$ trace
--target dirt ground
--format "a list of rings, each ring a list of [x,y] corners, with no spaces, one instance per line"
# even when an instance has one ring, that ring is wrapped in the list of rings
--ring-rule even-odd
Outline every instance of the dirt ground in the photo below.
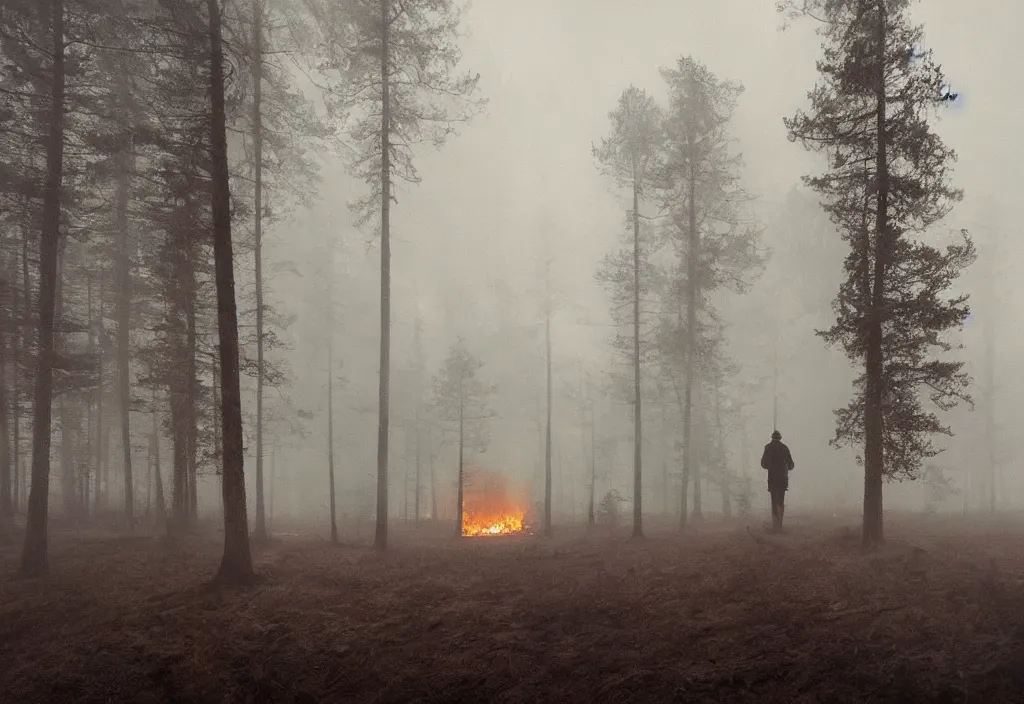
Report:
[[[568,531],[556,540],[483,538],[459,540],[397,530],[392,551],[379,555],[364,545],[333,546],[314,536],[286,535],[254,551],[261,582],[245,590],[207,587],[220,557],[217,540],[198,538],[173,546],[151,538],[119,538],[66,534],[54,535],[50,578],[33,581],[12,579],[19,545],[0,548],[0,702],[466,702],[1020,702],[1024,688],[1024,521],[973,523],[960,518],[889,517],[886,548],[870,556],[860,553],[856,519],[793,517],[787,535],[769,536],[760,523],[707,523],[684,538],[652,525],[645,541]]]

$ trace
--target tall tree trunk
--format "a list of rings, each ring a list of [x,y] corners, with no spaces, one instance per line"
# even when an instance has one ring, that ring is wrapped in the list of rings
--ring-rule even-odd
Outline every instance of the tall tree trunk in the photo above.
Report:
[[[550,260],[546,263],[545,296],[545,361],[546,389],[545,393],[546,415],[544,450],[545,483],[543,532],[546,537],[551,537],[553,532],[552,517],[552,409],[553,396],[551,326],[552,306],[550,283]]]
[[[431,431],[429,438],[430,451],[429,462],[429,469],[431,489],[431,517],[433,521],[437,521],[439,517],[438,514],[438,508],[436,486],[435,461],[436,457],[433,442],[433,435]]]
[[[145,508],[144,515],[147,520],[151,520],[153,515],[153,506],[152,499],[154,478],[153,476],[154,450],[152,441],[150,441],[147,459],[147,476],[146,487]]]
[[[390,95],[390,29],[392,0],[381,0],[381,81],[382,99],[381,122],[381,236],[380,323],[379,400],[377,478],[377,495],[375,541],[376,550],[384,550],[387,546],[388,502],[389,400],[390,370],[390,328],[391,324],[390,291],[391,264],[390,231],[391,177],[390,149],[391,112]]]
[[[263,449],[263,399],[265,370],[264,365],[264,320],[263,297],[262,244],[263,206],[262,180],[263,174],[262,93],[263,67],[262,61],[263,45],[263,0],[253,0],[253,11],[254,15],[252,64],[253,96],[252,114],[254,150],[254,240],[257,358],[256,439],[256,522],[254,532],[256,540],[264,540],[268,537],[264,504]]]
[[[684,499],[684,508],[681,514],[681,528],[686,526],[685,496],[688,490],[689,479],[692,475],[694,487],[692,515],[695,521],[701,519],[701,478],[700,469],[694,461],[692,434],[693,386],[696,369],[695,357],[698,296],[699,290],[697,285],[699,241],[696,212],[696,176],[692,166],[689,178],[688,214],[689,218],[687,257],[686,333],[685,346],[685,367],[683,415],[683,472],[684,478],[682,491]],[[693,143],[691,135],[689,139],[692,154]]]
[[[684,428],[683,449],[681,467],[680,508],[680,530],[685,530],[688,520],[688,490],[690,477],[689,470],[689,461],[687,455],[690,445],[690,439],[686,432],[687,424],[685,420],[687,409],[685,391],[681,391],[677,382],[673,379],[673,389],[680,409],[684,417]]]
[[[330,525],[331,542],[336,544],[338,540],[338,534],[336,518],[336,499],[334,453],[333,421],[333,328],[328,324],[327,366],[328,386],[328,459],[329,481]],[[328,300],[328,310],[332,309]]]
[[[662,448],[662,471],[663,505],[663,512],[665,516],[670,516],[670,487],[669,462],[672,454],[671,447],[671,435],[667,415],[668,402],[663,387],[660,392],[661,414]]]
[[[640,229],[639,206],[639,184],[634,178],[633,191],[633,223],[634,231],[633,264],[633,311],[634,315],[633,326],[634,337],[633,344],[634,390],[634,456],[633,509],[633,538],[643,537],[642,520],[642,409],[641,386],[640,325]]]
[[[998,477],[998,464],[996,459],[995,404],[995,327],[993,317],[995,313],[994,281],[995,273],[993,263],[997,254],[993,246],[984,258],[984,275],[982,308],[982,317],[984,348],[984,375],[983,390],[984,420],[989,499],[989,510],[993,515],[997,510]]]
[[[39,256],[39,319],[38,366],[35,378],[32,471],[25,539],[20,570],[24,576],[39,576],[48,572],[48,529],[47,525],[51,428],[55,301],[58,274],[57,259],[59,245],[62,204],[61,196],[63,177],[65,77],[64,0],[51,0],[50,5],[52,63],[51,90],[47,144],[47,169],[43,203],[43,217]]]
[[[11,479],[12,491],[11,510],[12,516],[20,510],[20,435],[21,362],[28,316],[28,307],[21,308],[19,287],[12,282],[13,304],[14,317],[16,322],[11,338],[12,342],[10,413],[12,428],[11,459]],[[18,254],[13,254],[12,269],[15,273],[15,281],[18,268]],[[22,231],[23,240],[27,242],[27,232],[23,226]]]
[[[410,506],[409,485],[411,477],[410,466],[410,459],[412,452],[411,447],[413,440],[406,427],[403,433],[405,437],[405,450],[403,454],[404,477],[403,486],[403,504],[402,517],[404,522],[408,523],[410,512],[409,510]]]
[[[71,424],[68,409],[68,400],[62,393],[58,398],[58,411],[60,427],[60,468],[62,480],[62,486],[61,491],[63,503],[63,511],[66,519],[73,519],[77,517],[77,510],[78,498],[76,491],[73,458],[73,449],[71,439]]]
[[[211,52],[211,123],[212,205],[222,399],[223,456],[222,481],[225,539],[223,557],[218,577],[233,582],[249,582],[254,576],[249,542],[245,485],[240,389],[237,315],[233,266],[231,209],[226,131],[224,64],[220,8],[218,0],[208,0],[210,46]]]
[[[82,519],[87,520],[90,514],[90,484],[89,480],[91,475],[90,467],[91,461],[91,404],[87,396],[85,400],[85,412],[83,416],[79,416],[79,421],[76,433],[78,439],[80,454],[76,456],[76,462],[80,468],[81,495],[80,500]],[[84,417],[84,429],[82,424]]]
[[[30,344],[29,340],[30,330],[29,321],[31,317],[32,301],[28,252],[29,248],[27,227],[22,242],[22,254],[23,300],[23,316],[24,325],[22,332],[23,349],[28,350]],[[19,504],[24,505],[27,512],[28,477],[23,464],[19,468]],[[18,402],[20,407],[21,396],[19,393]],[[27,462],[32,462],[30,454]],[[25,356],[30,358],[29,353]]]
[[[721,388],[715,388],[715,414],[716,434],[717,454],[722,464],[720,468],[721,474],[720,485],[723,513],[727,517],[732,517],[731,478],[725,453],[725,444],[724,429],[721,414]]]
[[[463,501],[464,499],[464,401],[460,398],[459,419],[458,464],[457,495],[456,520],[456,537],[462,537],[463,533],[464,511]]]
[[[220,417],[222,411],[220,357],[219,346],[215,345],[211,356],[213,369],[212,368],[213,384],[213,407],[216,417]],[[222,438],[222,427],[220,423],[214,423],[214,431],[213,458],[215,463],[220,463],[222,456],[221,447],[223,443]]]
[[[104,499],[102,482],[106,481],[106,456],[104,412],[104,362],[105,328],[104,322],[105,308],[105,297],[104,272],[101,266],[99,274],[98,311],[97,337],[98,341],[96,404],[96,454],[94,498],[94,514],[98,514],[102,508]]]
[[[127,530],[132,531],[134,527],[134,493],[132,467],[130,422],[131,404],[130,359],[131,254],[130,227],[128,216],[128,206],[130,194],[130,173],[134,163],[130,153],[132,146],[132,136],[128,133],[121,136],[124,140],[117,158],[118,168],[115,202],[115,218],[118,237],[117,278],[117,314],[118,324],[117,347],[117,373],[123,464],[124,515]]]
[[[197,478],[199,435],[198,430],[199,390],[199,381],[197,371],[198,337],[197,328],[194,268],[189,257],[189,280],[193,287],[186,304],[186,343],[187,351],[184,367],[186,374],[184,416],[183,420],[186,444],[185,467],[187,482],[187,524],[194,529],[198,524],[198,483]]]
[[[882,316],[885,303],[885,279],[891,234],[888,219],[888,166],[886,142],[886,95],[884,50],[880,49],[877,58],[877,73],[875,77],[876,121],[875,227],[876,239],[870,309],[868,313],[865,362],[865,481],[863,523],[863,546],[868,549],[883,541],[882,482],[884,470],[883,430],[884,372]],[[887,36],[884,0],[879,0],[877,4],[876,45],[885,47]]]
[[[584,472],[583,476],[585,476],[588,464],[587,459],[587,400],[585,394],[585,387],[582,374],[581,374],[579,387],[580,407],[580,431],[581,453],[581,461],[580,465]],[[592,525],[592,510],[588,507],[588,525]],[[593,493],[591,490],[590,495],[590,504],[587,505],[592,507]],[[575,510],[575,501],[574,503],[574,512]]]
[[[104,474],[103,485],[105,490],[106,496],[105,500],[108,508],[110,504],[110,498],[113,494],[116,487],[116,482],[112,475],[110,463],[111,451],[111,423],[106,423],[103,430],[104,432],[103,438]]]
[[[7,358],[5,336],[0,332],[0,540],[5,540],[13,522],[12,477],[9,427],[8,426],[8,414],[9,410],[6,371]]]
[[[741,463],[743,468],[742,472],[743,488],[743,516],[749,510],[752,498],[752,475],[751,477],[752,461],[749,440],[747,429],[747,417],[745,408],[741,408],[739,418],[740,425],[739,429],[740,441]]]
[[[595,437],[596,429],[596,425],[593,406],[591,406],[590,427],[590,486],[588,516],[588,525],[593,526],[595,522],[596,460],[596,442]]]
[[[421,486],[421,436],[419,418],[419,411],[417,407],[415,424],[416,428],[415,445],[415,490],[414,497],[414,521],[417,525],[420,521],[421,510],[420,506]]]
[[[86,394],[84,398],[86,413],[83,467],[84,465],[82,500],[83,514],[88,514],[91,506],[89,480],[97,473],[92,465],[93,455],[93,442],[99,439],[93,434],[93,409],[94,395]],[[90,271],[86,276],[88,343],[87,349],[91,359],[96,359],[96,337],[94,333],[93,282],[93,277]],[[93,515],[98,515],[97,511],[93,510]]]
[[[181,443],[180,455],[176,455],[175,478],[181,473],[181,503],[174,516],[180,529],[196,528],[198,521],[198,501],[197,474],[199,439],[198,424],[200,385],[198,376],[199,338],[197,327],[197,286],[195,269],[196,243],[192,230],[185,228],[177,232],[176,267],[178,272],[176,288],[172,294],[176,311],[173,323],[175,330],[180,333],[180,326],[184,318],[184,332],[174,353],[179,357],[175,372],[176,381],[173,392],[179,405],[175,428],[176,441]],[[219,357],[214,353],[213,362],[215,416],[220,414],[219,393]],[[194,211],[196,204],[190,197],[183,208],[190,213],[189,222],[199,218]],[[216,439],[215,445],[220,445],[219,425],[214,423]]]
[[[156,523],[157,529],[168,527],[167,515],[162,476],[158,405],[156,388],[152,392],[152,436],[154,464],[153,468],[155,501],[156,505]]]
[[[69,520],[77,518],[77,509],[78,499],[74,469],[70,422],[68,407],[68,392],[62,393],[58,391],[57,396],[60,431],[60,457],[61,491],[64,517]],[[63,239],[59,241],[57,260],[57,283],[55,297],[55,340],[54,344],[55,358],[59,357],[63,349],[64,338],[60,336],[62,322],[66,318],[63,275],[67,240]]]
[[[425,367],[423,355],[422,334],[422,319],[418,308],[414,331],[415,369],[416,373],[416,401],[414,422],[415,426],[415,498],[414,502],[415,522],[419,524],[421,517],[422,469],[422,437],[423,433],[422,420]]]
[[[187,411],[186,395],[176,384],[169,392],[170,417],[172,436],[172,514],[173,531],[184,532],[189,526],[188,450]]]
[[[276,449],[272,442],[270,450],[270,465],[269,469],[267,518],[268,526],[268,532],[273,531],[274,506],[274,502],[276,471]]]

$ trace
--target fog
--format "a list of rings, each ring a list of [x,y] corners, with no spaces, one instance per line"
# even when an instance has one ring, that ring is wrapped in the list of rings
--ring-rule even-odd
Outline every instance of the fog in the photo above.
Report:
[[[1008,77],[1022,64],[1020,3],[876,0],[473,0],[460,16],[460,0],[0,0],[0,659],[0,691],[13,701],[562,701],[1019,701],[1022,689],[1024,461],[1014,430],[1024,423],[1019,261],[1014,204],[1024,178],[1024,95]]]
[[[489,104],[442,149],[416,148],[420,185],[399,184],[393,213],[392,421],[390,467],[390,516],[406,516],[405,477],[415,467],[401,423],[410,413],[401,375],[415,359],[414,330],[419,317],[427,372],[433,375],[458,336],[484,364],[480,377],[495,385],[489,448],[467,460],[530,486],[535,503],[543,496],[544,316],[546,260],[558,303],[552,319],[554,512],[561,521],[584,518],[590,479],[577,392],[582,378],[596,403],[598,497],[613,489],[627,499],[633,494],[631,406],[608,391],[608,382],[629,372],[610,346],[616,332],[607,291],[594,279],[602,258],[619,248],[630,195],[598,172],[591,149],[609,130],[608,113],[630,83],[664,98],[659,70],[690,54],[718,76],[744,85],[731,128],[744,158],[742,185],[757,198],[751,211],[765,226],[762,243],[772,251],[764,272],[747,295],[724,293],[715,299],[727,324],[728,351],[741,367],[729,390],[746,389],[745,421],[727,431],[730,471],[752,476],[757,510],[769,505],[757,458],[772,429],[774,358],[778,354],[778,425],[797,462],[790,488],[790,505],[829,511],[856,510],[864,479],[851,451],[829,448],[834,429],[832,410],[848,401],[853,371],[840,350],[828,349],[813,331],[828,325],[845,249],[800,178],[821,171],[822,160],[789,142],[781,120],[805,105],[821,43],[812,22],[798,22],[786,31],[769,0],[705,3],[653,0],[631,5],[605,0],[513,3],[476,0],[465,14],[462,68],[481,73],[481,92]],[[303,433],[271,429],[273,518],[327,521],[326,332],[323,298],[328,245],[333,242],[335,321],[330,327],[336,364],[335,435],[339,510],[344,517],[371,517],[375,478],[379,320],[379,251],[372,233],[356,228],[345,203],[365,194],[365,185],[347,175],[341,159],[324,153],[317,202],[267,231],[270,296],[279,309],[297,318],[284,337],[295,381],[267,397],[285,415],[304,412]],[[1003,78],[1022,57],[1011,32],[1021,9],[989,1],[971,4],[943,0],[917,5],[914,11],[960,100],[944,112],[936,130],[960,156],[952,179],[967,194],[942,229],[968,228],[979,246],[980,258],[958,284],[971,293],[973,317],[961,336],[971,374],[981,380],[985,362],[981,320],[994,320],[999,505],[1019,505],[1020,484],[1011,430],[1022,421],[1014,403],[1020,381],[1013,362],[1022,343],[1016,328],[1018,290],[1011,274],[1019,246],[1012,234],[1012,204],[1021,176],[1021,146],[1015,126],[1024,100]],[[644,412],[645,512],[678,511],[678,412],[670,409],[666,420],[652,399]],[[935,462],[946,467],[960,488],[986,451],[981,413],[962,407],[946,415],[955,433]],[[451,442],[436,449],[437,494],[441,516],[452,516],[458,457]],[[887,507],[921,508],[927,503],[920,482],[887,487]],[[947,510],[988,503],[986,489],[977,479],[965,495],[945,500]],[[246,395],[247,479],[252,503],[252,387]],[[218,511],[219,482],[210,475],[203,485],[203,505]],[[251,263],[238,261],[240,292],[251,283]],[[705,511],[721,510],[713,486],[704,495]]]

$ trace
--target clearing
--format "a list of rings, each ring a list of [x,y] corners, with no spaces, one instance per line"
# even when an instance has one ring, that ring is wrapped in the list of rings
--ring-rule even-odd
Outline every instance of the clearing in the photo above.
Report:
[[[764,535],[762,526],[706,521],[698,532],[679,538],[653,525],[646,541],[579,533],[548,541],[533,537],[457,539],[395,533],[393,550],[379,555],[364,545],[335,547],[313,536],[286,536],[254,551],[262,582],[248,589],[212,589],[205,586],[220,558],[218,541],[200,537],[172,546],[150,538],[107,538],[57,533],[51,540],[51,578],[33,581],[13,580],[20,544],[0,549],[0,700],[14,702],[379,702],[620,702],[725,701],[790,702],[1018,702],[1024,687],[1024,522],[890,515],[887,547],[869,556],[860,553],[856,518],[793,516],[784,536]]]

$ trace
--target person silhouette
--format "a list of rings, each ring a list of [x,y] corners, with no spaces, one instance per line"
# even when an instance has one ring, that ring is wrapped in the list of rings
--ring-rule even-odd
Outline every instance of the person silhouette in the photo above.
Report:
[[[785,494],[788,489],[788,474],[795,466],[790,450],[782,441],[781,433],[776,429],[771,436],[771,442],[765,446],[761,461],[761,467],[768,471],[768,488],[771,498],[773,528],[774,532],[781,532],[785,508]]]

